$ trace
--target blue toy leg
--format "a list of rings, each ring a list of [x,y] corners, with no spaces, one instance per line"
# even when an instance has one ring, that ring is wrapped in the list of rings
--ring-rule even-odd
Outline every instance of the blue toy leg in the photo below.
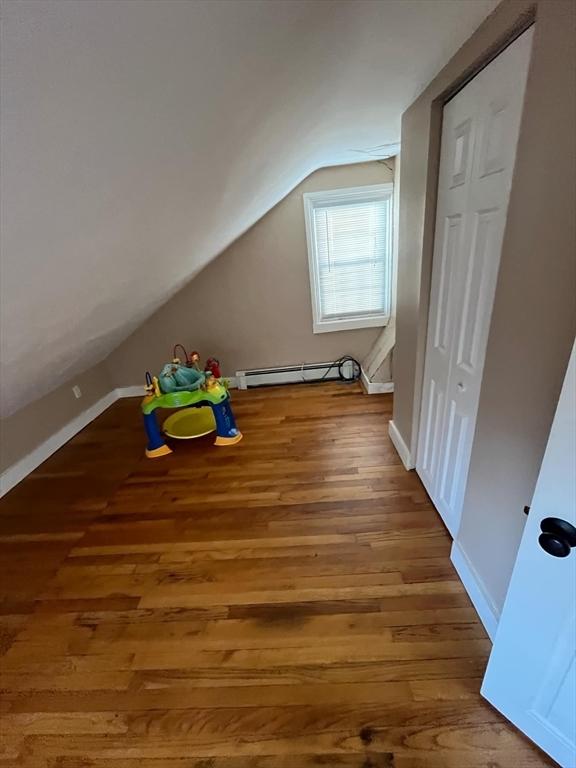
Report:
[[[216,423],[217,436],[214,444],[218,446],[232,445],[238,443],[242,438],[242,434],[237,428],[233,413],[230,404],[229,398],[223,402],[212,405],[212,408]]]
[[[148,441],[146,452],[146,456],[150,458],[154,458],[166,455],[172,452],[170,448],[166,444],[163,438],[157,423],[155,412],[147,414],[143,414],[144,421],[144,425]]]

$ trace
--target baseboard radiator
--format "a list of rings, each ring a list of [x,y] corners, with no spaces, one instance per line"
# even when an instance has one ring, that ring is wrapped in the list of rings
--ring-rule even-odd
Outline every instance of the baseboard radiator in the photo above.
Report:
[[[307,382],[322,379],[327,381],[339,379],[338,365],[333,362],[318,362],[320,363],[301,364],[278,367],[264,368],[236,371],[236,380],[238,389],[245,389],[256,387]],[[343,375],[348,376],[352,375],[352,363],[347,362],[342,365]]]

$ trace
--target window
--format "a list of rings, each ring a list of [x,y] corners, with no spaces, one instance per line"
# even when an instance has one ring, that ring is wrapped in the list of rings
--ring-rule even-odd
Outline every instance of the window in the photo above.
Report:
[[[379,185],[304,194],[304,201],[312,299],[314,333],[387,325],[390,316],[392,259],[391,244],[393,184]]]

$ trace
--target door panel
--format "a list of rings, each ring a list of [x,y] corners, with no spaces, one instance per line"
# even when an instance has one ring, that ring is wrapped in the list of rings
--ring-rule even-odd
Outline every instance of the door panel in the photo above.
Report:
[[[451,337],[449,306],[449,296],[451,291],[455,262],[455,256],[458,251],[462,220],[460,215],[446,217],[444,224],[444,240],[442,246],[439,269],[440,273],[438,291],[438,310],[436,314],[436,322],[434,338],[434,346],[437,351],[445,354],[449,354],[449,344]]]
[[[576,354],[573,350],[528,517],[482,688],[482,693],[492,704],[562,765],[568,768],[576,767],[576,545],[566,557],[556,557],[543,550],[539,543],[542,521],[549,517],[558,517],[576,527]]]
[[[490,303],[490,289],[493,284],[495,276],[490,268],[494,264],[490,257],[490,252],[494,250],[494,230],[497,225],[498,210],[494,208],[475,214],[472,238],[472,257],[468,262],[465,280],[463,308],[459,336],[456,365],[471,376],[480,371],[480,347],[485,317],[486,308]]]
[[[487,341],[498,271],[531,47],[532,30],[525,33],[488,66],[446,105],[444,112],[438,195],[438,202],[422,405],[416,467],[428,492],[452,535],[458,530],[468,471]]]
[[[425,427],[422,456],[422,462],[421,473],[431,477],[435,476],[441,441],[441,419],[444,411],[443,404],[444,394],[437,385],[435,379],[429,380],[429,387],[427,395],[427,421]]]
[[[508,119],[507,111],[510,105],[506,99],[498,99],[489,104],[486,122],[486,129],[484,133],[481,153],[480,168],[480,178],[484,178],[490,174],[504,171],[507,165],[506,158],[506,149],[515,138],[509,134],[513,124],[513,119]]]
[[[466,183],[469,175],[468,171],[471,164],[471,154],[472,144],[471,139],[472,121],[469,118],[455,128],[453,132],[453,152],[452,171],[450,185],[451,189]]]
[[[467,431],[468,421],[466,416],[458,412],[456,400],[452,399],[448,406],[448,415],[446,431],[444,439],[444,463],[441,477],[439,497],[448,514],[454,503],[455,497],[461,481],[462,469],[459,465],[459,457],[462,453],[463,441]]]

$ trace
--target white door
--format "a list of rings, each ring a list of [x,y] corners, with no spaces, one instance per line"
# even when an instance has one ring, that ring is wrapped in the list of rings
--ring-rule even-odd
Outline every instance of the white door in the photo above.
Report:
[[[576,354],[573,350],[518,554],[482,688],[482,694],[510,720],[565,768],[576,767]]]
[[[435,239],[421,415],[416,466],[419,475],[451,534],[455,537],[459,524],[472,444],[487,340],[507,211],[532,40],[532,30],[528,30],[458,93],[444,108]]]

